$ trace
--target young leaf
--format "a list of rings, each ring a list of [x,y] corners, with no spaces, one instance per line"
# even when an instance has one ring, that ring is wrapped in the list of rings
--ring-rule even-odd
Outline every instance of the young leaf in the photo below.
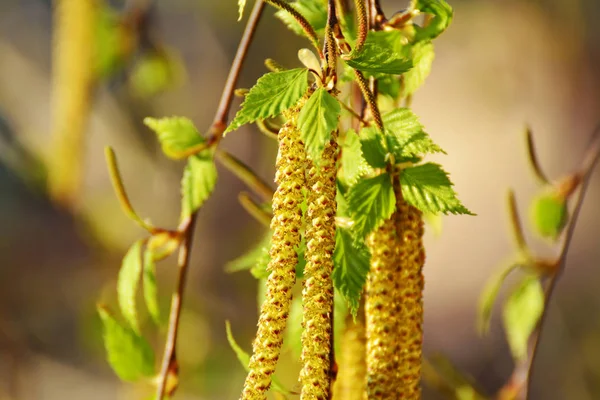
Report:
[[[367,41],[359,53],[351,55],[349,59],[345,60],[348,65],[353,68],[365,72],[371,73],[400,75],[408,71],[412,68],[412,61],[401,54],[393,52],[391,49]]]
[[[515,289],[505,303],[503,311],[503,315],[504,325],[509,345],[514,358],[518,361],[523,360],[527,357],[527,344],[530,336],[537,324],[544,310],[544,292],[540,282],[537,276],[529,276],[524,279]]]
[[[530,217],[531,223],[537,234],[544,238],[555,240],[559,237],[568,221],[569,215],[566,199],[562,198],[555,193],[551,192],[544,192],[534,198],[531,204],[530,211]]]
[[[250,371],[249,370],[250,355],[241,348],[234,339],[231,329],[230,321],[226,321],[226,333],[228,342],[233,351],[235,352],[238,359],[246,371]],[[288,396],[293,394],[288,390],[280,383],[276,377],[273,377],[272,382],[272,386],[273,390]]]
[[[369,269],[369,265],[370,255],[363,241],[357,241],[348,229],[338,227],[336,231],[336,244],[334,254],[334,269],[332,278],[336,289],[343,295],[349,306],[351,313],[355,318],[357,313],[360,299]]]
[[[358,136],[354,130],[348,130],[345,134],[343,142],[341,145],[341,168],[338,175],[345,185],[351,186],[357,182],[361,174],[366,173],[369,169],[369,167],[362,155],[361,142]]]
[[[242,18],[246,3],[246,0],[238,0],[238,11],[239,15],[238,20],[239,22]]]
[[[154,252],[150,249],[146,248],[143,257],[143,294],[147,309],[153,321],[158,325],[162,324],[160,313],[160,308],[158,302],[158,288],[156,278],[156,265],[154,259]]]
[[[325,88],[318,88],[307,101],[300,112],[298,119],[298,128],[300,129],[301,137],[305,145],[308,156],[312,159],[315,164],[319,164],[323,150],[326,144],[331,138],[331,133],[337,128],[338,118],[341,112],[341,108],[336,98],[329,94]]]
[[[405,73],[403,76],[402,92],[401,96],[405,97],[414,93],[424,82],[427,77],[430,73],[433,61],[435,56],[433,44],[429,41],[424,41],[414,44],[411,49],[413,68]]]
[[[444,0],[417,0],[415,7],[423,13],[431,14],[433,17],[426,27],[415,26],[416,33],[414,41],[420,41],[435,38],[445,31],[451,22],[453,15],[453,8]]]
[[[148,117],[144,119],[144,124],[156,133],[164,154],[171,158],[180,158],[179,154],[195,146],[205,143],[205,139],[199,133],[192,122],[188,119],[183,117],[170,117],[157,119]]]
[[[256,84],[250,89],[234,119],[226,130],[225,134],[235,130],[245,124],[272,117],[277,115],[294,105],[305,93],[308,87],[308,70],[305,68],[298,68],[284,71],[268,73],[259,78]]]
[[[449,214],[447,213],[475,215],[465,207],[456,196],[456,194],[452,188],[453,184],[449,179],[447,174],[440,165],[433,163],[428,163],[404,169],[401,174],[400,179],[402,193],[406,201],[424,212]]]
[[[154,365],[155,359],[154,352],[146,340],[131,329],[123,326],[116,321],[104,307],[99,306],[98,311],[104,327],[104,342],[107,353],[108,362],[119,378],[125,381],[135,381],[144,377],[151,377],[155,372]]]
[[[494,305],[499,292],[504,282],[510,273],[522,265],[519,263],[511,263],[489,279],[486,284],[480,296],[478,310],[477,329],[479,334],[483,335],[487,333],[489,329],[491,317]]]
[[[396,199],[389,174],[384,173],[375,177],[361,180],[350,189],[347,197],[350,214],[355,223],[354,227],[356,233],[359,238],[363,238],[372,231],[379,226],[392,215],[395,209]]]
[[[137,317],[136,300],[137,293],[142,271],[142,252],[143,240],[137,240],[130,248],[123,259],[120,271],[118,276],[117,287],[118,300],[119,306],[123,315],[134,331],[139,333],[140,329]]]
[[[217,172],[211,152],[205,151],[200,154],[189,157],[187,164],[184,170],[181,187],[182,193],[182,220],[188,217],[195,212],[201,207],[211,194],[215,186],[217,178]]]
[[[327,2],[324,0],[299,0],[289,4],[297,11],[310,23],[317,33],[325,28],[327,21]],[[305,36],[305,32],[295,18],[287,12],[283,10],[279,10],[274,15],[283,22],[290,30],[299,35]]]
[[[361,139],[360,139],[363,156],[367,163],[374,168],[385,168],[387,164],[386,160],[387,150],[384,146],[383,141],[383,136],[376,128],[372,128],[368,129],[364,129],[361,133]]]

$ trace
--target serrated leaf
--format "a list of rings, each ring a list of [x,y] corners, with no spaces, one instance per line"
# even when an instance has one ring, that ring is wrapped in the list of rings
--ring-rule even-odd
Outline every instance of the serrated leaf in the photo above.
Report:
[[[158,299],[158,287],[156,277],[156,265],[154,259],[154,252],[150,249],[146,248],[143,257],[143,294],[147,309],[153,321],[158,325],[162,324]]]
[[[246,0],[238,0],[238,11],[239,15],[238,20],[239,22],[242,18],[246,3]]]
[[[361,136],[360,140],[362,153],[364,158],[369,165],[374,168],[385,168],[387,164],[386,157],[388,152],[383,143],[383,135],[376,129],[363,129],[361,132]]]
[[[318,34],[325,28],[327,21],[327,4],[325,0],[299,0],[289,4],[301,14],[315,30]],[[284,10],[280,10],[275,13],[275,16],[283,22],[290,30],[299,35],[305,36],[305,33],[301,26],[294,17]]]
[[[429,41],[421,41],[412,46],[411,51],[413,68],[402,75],[402,92],[401,96],[404,97],[411,95],[425,82],[425,80],[430,74],[433,61],[435,57],[434,48],[433,44]]]
[[[235,353],[238,359],[246,371],[249,372],[250,355],[241,348],[234,339],[231,329],[230,321],[226,321],[226,333],[228,342],[230,346]],[[285,395],[292,395],[292,393],[283,386],[274,375],[272,381],[272,388],[276,391],[281,393]]]
[[[539,280],[536,276],[529,276],[524,279],[515,289],[504,304],[503,315],[503,320],[508,342],[512,353],[516,361],[521,361],[527,358],[527,346],[529,338],[536,326],[544,310],[544,292],[541,284]]]
[[[179,154],[195,146],[205,143],[205,139],[200,134],[193,124],[189,119],[182,117],[167,117],[159,119],[148,117],[144,119],[144,124],[156,133],[164,154],[171,158],[180,158]]]
[[[146,340],[131,329],[118,323],[106,309],[102,307],[98,307],[98,311],[104,328],[104,342],[107,354],[108,362],[119,378],[125,381],[134,381],[154,375],[155,371],[154,367],[155,359],[154,352]]]
[[[370,254],[363,241],[355,239],[349,230],[338,227],[336,231],[336,244],[334,254],[334,269],[332,277],[335,288],[342,294],[348,305],[353,316],[356,317],[360,299],[370,267]]]
[[[117,288],[118,301],[121,312],[134,331],[139,332],[140,328],[137,316],[136,299],[142,272],[142,252],[143,240],[137,240],[130,248],[122,260],[121,268],[118,275]]]
[[[488,280],[479,298],[477,322],[477,329],[479,334],[482,335],[486,334],[489,330],[490,323],[494,305],[499,292],[504,282],[510,273],[522,265],[519,263],[512,262],[502,269]]]
[[[254,122],[258,120],[274,117],[295,104],[306,93],[308,86],[308,70],[305,68],[299,68],[288,70],[268,73],[259,78],[256,84],[250,89],[234,119],[226,130],[225,134],[235,130],[245,124]]]
[[[341,168],[338,175],[345,185],[352,185],[356,183],[361,175],[369,171],[369,167],[362,154],[361,142],[356,132],[351,129],[346,132],[341,147]]]
[[[383,31],[379,32],[369,32],[363,48],[357,53],[353,52],[345,60],[348,65],[353,68],[365,72],[373,74],[388,74],[399,75],[409,71],[412,67],[412,60],[406,56],[405,51],[402,46],[402,41],[400,36],[400,32],[388,31]]]
[[[214,189],[217,178],[217,172],[212,154],[206,150],[203,153],[189,157],[183,174],[181,187],[182,193],[182,220],[188,217],[199,209],[209,197]]]
[[[405,200],[422,211],[431,213],[456,214],[462,214],[475,215],[461,203],[452,187],[453,185],[447,174],[440,165],[433,163],[428,163],[404,169],[400,175],[401,190]]]
[[[329,94],[325,88],[318,88],[306,102],[299,114],[298,121],[298,127],[300,130],[301,138],[305,145],[308,157],[312,159],[315,164],[319,165],[324,147],[330,141],[332,132],[337,128],[339,116],[341,112],[341,108],[336,98]]]
[[[433,17],[426,27],[415,26],[416,33],[415,37],[415,41],[421,41],[435,38],[445,31],[451,22],[453,17],[453,9],[445,0],[418,0],[414,8],[419,10],[423,13],[431,14]]]
[[[358,238],[363,238],[379,226],[392,215],[395,209],[396,199],[389,174],[384,173],[375,177],[361,180],[355,185],[350,188],[347,197],[348,205],[351,216],[354,221],[354,229]]]

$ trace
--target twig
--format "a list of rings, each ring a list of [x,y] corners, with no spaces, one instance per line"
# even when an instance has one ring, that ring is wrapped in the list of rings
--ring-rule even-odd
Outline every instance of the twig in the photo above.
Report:
[[[498,398],[502,400],[504,393],[512,393],[522,399],[526,399],[530,398],[531,392],[531,382],[534,371],[535,359],[538,353],[539,345],[542,335],[545,322],[547,318],[550,302],[556,286],[566,267],[566,261],[568,253],[575,231],[576,224],[582,207],[588,185],[594,168],[600,157],[600,126],[595,130],[584,159],[578,173],[582,176],[581,184],[574,209],[566,231],[566,234],[557,261],[558,266],[556,270],[547,280],[544,290],[544,307],[543,312],[534,331],[531,336],[529,342],[527,358],[516,366],[511,377],[508,382],[499,393]]]
[[[363,124],[364,126],[368,126],[371,124],[367,121],[356,112],[353,108],[341,101],[340,100],[340,105],[354,117],[358,122]]]
[[[190,216],[187,224],[184,228],[185,236],[179,253],[178,264],[178,279],[177,286],[172,298],[168,332],[162,362],[161,370],[158,380],[156,395],[156,400],[163,400],[170,371],[177,373],[176,345],[179,322],[191,250],[191,246],[197,218],[197,211]],[[218,143],[225,129],[236,84],[245,58],[264,8],[264,0],[257,0],[250,15],[227,79],[216,114],[210,129],[211,135],[210,139]]]
[[[238,200],[244,209],[253,217],[259,222],[268,228],[270,227],[271,222],[272,218],[272,214],[268,212],[262,207],[253,200],[247,192],[241,192],[238,196]]]

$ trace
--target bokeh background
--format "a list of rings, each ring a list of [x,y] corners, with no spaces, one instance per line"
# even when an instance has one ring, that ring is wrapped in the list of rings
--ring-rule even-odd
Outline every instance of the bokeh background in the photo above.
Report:
[[[105,80],[95,92],[92,115],[86,135],[85,176],[75,215],[53,206],[43,192],[43,166],[51,141],[50,104],[52,5],[48,0],[0,0],[0,399],[143,399],[151,393],[151,385],[121,384],[105,362],[95,305],[99,300],[114,304],[116,275],[125,250],[144,233],[123,215],[111,188],[103,153],[105,144],[115,147],[129,194],[138,212],[160,226],[174,227],[179,213],[179,180],[183,164],[164,158],[153,134],[141,124],[143,117],[180,115],[191,118],[201,130],[209,127],[244,23],[237,23],[237,1],[175,0],[153,2],[151,33],[174,53],[177,78],[165,91],[155,94],[131,83],[132,65]],[[441,352],[477,380],[483,389],[492,394],[510,376],[512,365],[497,312],[488,338],[477,337],[475,327],[477,298],[485,282],[513,251],[505,203],[507,187],[514,187],[523,217],[527,217],[530,199],[540,190],[528,165],[523,132],[526,123],[533,128],[542,165],[552,178],[573,170],[581,159],[592,131],[600,117],[600,6],[599,0],[454,0],[455,18],[449,30],[436,41],[436,58],[430,78],[414,99],[414,109],[434,139],[449,153],[440,160],[449,171],[463,202],[479,216],[444,217],[440,235],[427,230],[425,350],[430,354]],[[226,274],[223,266],[256,243],[262,229],[237,203],[237,193],[245,187],[227,171],[220,168],[217,189],[200,214],[183,314],[180,340],[181,384],[177,399],[236,399],[245,373],[225,340],[225,320],[230,320],[239,343],[249,351],[256,324],[256,282],[248,273]],[[595,173],[581,216],[564,275],[552,304],[534,380],[533,399],[600,399],[600,177]],[[238,86],[247,88],[265,71],[263,60],[270,56],[287,65],[296,65],[296,49],[308,46],[272,17],[273,9],[268,9],[252,46]],[[272,182],[275,145],[251,126],[226,137],[222,146],[252,166],[267,180]],[[176,273],[173,260],[159,264],[161,300],[166,310]],[[282,363],[282,380],[293,388],[298,367],[291,359]],[[383,1],[387,15],[406,7],[405,1]],[[552,255],[554,250],[530,235],[529,240],[542,255]],[[426,399],[441,398],[435,392],[427,391]],[[112,1],[117,10],[128,5]],[[160,336],[153,343],[161,349]]]

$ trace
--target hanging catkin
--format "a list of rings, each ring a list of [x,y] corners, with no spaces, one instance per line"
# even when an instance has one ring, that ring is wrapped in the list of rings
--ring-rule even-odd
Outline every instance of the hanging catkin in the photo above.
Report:
[[[400,311],[401,315],[400,324],[400,331],[401,337],[399,354],[400,358],[399,379],[402,384],[399,399],[414,400],[421,400],[421,389],[420,384],[422,356],[423,328],[423,297],[424,279],[422,271],[425,259],[425,252],[422,239],[424,231],[424,226],[421,211],[404,201],[399,187],[396,191],[397,204],[396,223],[397,234],[400,239],[399,255],[400,261]]]
[[[329,398],[331,361],[330,356],[332,332],[331,316],[333,309],[333,284],[331,275],[333,270],[333,253],[335,248],[336,186],[336,161],[338,145],[336,141],[337,133],[326,146],[319,166],[315,165],[311,160],[307,160],[307,226],[305,234],[307,246],[305,254],[306,262],[304,273],[303,302],[302,365],[300,376],[302,385],[301,400],[324,400]]]
[[[250,370],[246,378],[241,399],[246,400],[265,400],[280,353],[292,298],[292,288],[295,283],[298,258],[296,250],[300,243],[300,231],[302,227],[301,204],[304,198],[303,191],[305,184],[305,166],[306,160],[304,146],[300,139],[300,133],[297,127],[297,118],[304,100],[283,114],[288,120],[278,133],[279,147],[276,164],[276,180],[278,187],[273,198],[273,217],[271,223],[273,234],[270,252],[271,260],[268,266],[270,273],[266,285],[266,296],[261,308],[257,333],[253,346],[253,353],[249,365]]]

